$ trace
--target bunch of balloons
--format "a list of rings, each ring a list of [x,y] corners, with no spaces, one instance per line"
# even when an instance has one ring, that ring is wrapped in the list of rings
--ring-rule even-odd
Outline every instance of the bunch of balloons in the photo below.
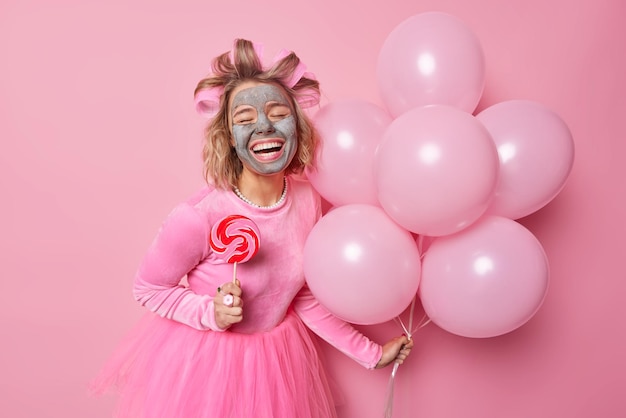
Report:
[[[377,66],[378,83],[385,108],[357,99],[333,102],[321,108],[314,118],[323,142],[318,158],[318,167],[305,173],[315,188],[333,207],[314,227],[305,245],[304,263],[306,279],[313,293],[330,311],[349,322],[360,324],[383,323],[401,314],[417,296],[432,322],[447,331],[465,337],[492,337],[512,331],[527,322],[541,306],[549,284],[549,262],[539,240],[516,220],[543,208],[562,190],[573,166],[574,146],[569,128],[557,114],[540,103],[521,99],[498,103],[474,115],[485,85],[485,60],[481,44],[473,32],[458,18],[437,11],[410,16],[388,35],[379,54]],[[418,244],[427,236],[431,242],[426,251]]]

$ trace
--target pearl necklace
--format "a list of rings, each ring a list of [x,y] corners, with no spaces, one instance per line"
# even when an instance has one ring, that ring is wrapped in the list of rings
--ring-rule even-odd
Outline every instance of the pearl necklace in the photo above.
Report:
[[[252,206],[257,208],[268,209],[274,208],[281,204],[284,200],[286,196],[287,190],[287,182],[285,177],[284,179],[284,184],[282,193],[278,201],[273,204],[265,206],[259,205],[253,202],[243,195],[241,191],[236,187],[233,189],[236,195],[244,202]]]

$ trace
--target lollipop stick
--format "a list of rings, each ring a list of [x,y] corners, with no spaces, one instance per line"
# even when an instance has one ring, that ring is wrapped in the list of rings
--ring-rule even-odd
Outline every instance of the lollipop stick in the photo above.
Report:
[[[235,283],[236,279],[237,263],[235,260],[233,267],[233,283]]]

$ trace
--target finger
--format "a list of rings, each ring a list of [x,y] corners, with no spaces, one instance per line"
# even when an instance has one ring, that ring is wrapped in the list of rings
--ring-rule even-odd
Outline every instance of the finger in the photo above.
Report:
[[[227,314],[232,314],[231,308],[235,305],[235,297],[230,294],[226,294],[222,295],[221,293],[214,298],[215,312],[223,314],[229,313]]]
[[[225,294],[231,294],[234,296],[241,296],[242,292],[241,293],[241,289],[237,284],[230,282],[226,283],[224,283],[220,288],[222,293]]]
[[[242,308],[238,307],[231,307],[221,306],[221,308],[217,310],[216,311],[216,315],[218,315],[223,318],[226,318],[230,321],[231,318],[242,318],[243,314],[243,312]]]
[[[243,301],[240,297],[229,294],[228,294],[224,296],[223,297],[223,304],[228,307],[236,307],[243,308]]]
[[[399,338],[401,341],[400,346],[400,350],[409,349],[409,351],[412,347],[413,349],[414,343],[413,339],[409,339],[405,336],[400,337]]]
[[[224,307],[224,312],[226,315],[235,316],[242,316],[243,314],[243,309],[240,307]]]
[[[229,308],[230,312],[225,313],[225,315],[230,323],[234,323],[241,322],[243,318],[243,312],[241,308]]]
[[[238,307],[243,308],[243,299],[237,296],[234,296],[233,294],[233,302],[231,306],[234,307]]]

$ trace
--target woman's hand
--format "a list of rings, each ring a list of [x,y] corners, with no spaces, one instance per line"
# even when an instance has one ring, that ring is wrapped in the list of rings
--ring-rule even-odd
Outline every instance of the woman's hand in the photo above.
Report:
[[[217,289],[219,290],[214,299],[215,320],[217,325],[222,329],[227,329],[233,324],[241,322],[243,318],[243,301],[241,298],[242,292],[239,280],[235,280],[235,282],[228,282]],[[232,297],[232,303],[230,303],[230,297]]]
[[[409,339],[404,335],[392,339],[383,345],[383,350],[381,358],[376,366],[377,369],[385,367],[395,361],[397,363],[402,364],[409,354],[414,345],[413,339]]]

